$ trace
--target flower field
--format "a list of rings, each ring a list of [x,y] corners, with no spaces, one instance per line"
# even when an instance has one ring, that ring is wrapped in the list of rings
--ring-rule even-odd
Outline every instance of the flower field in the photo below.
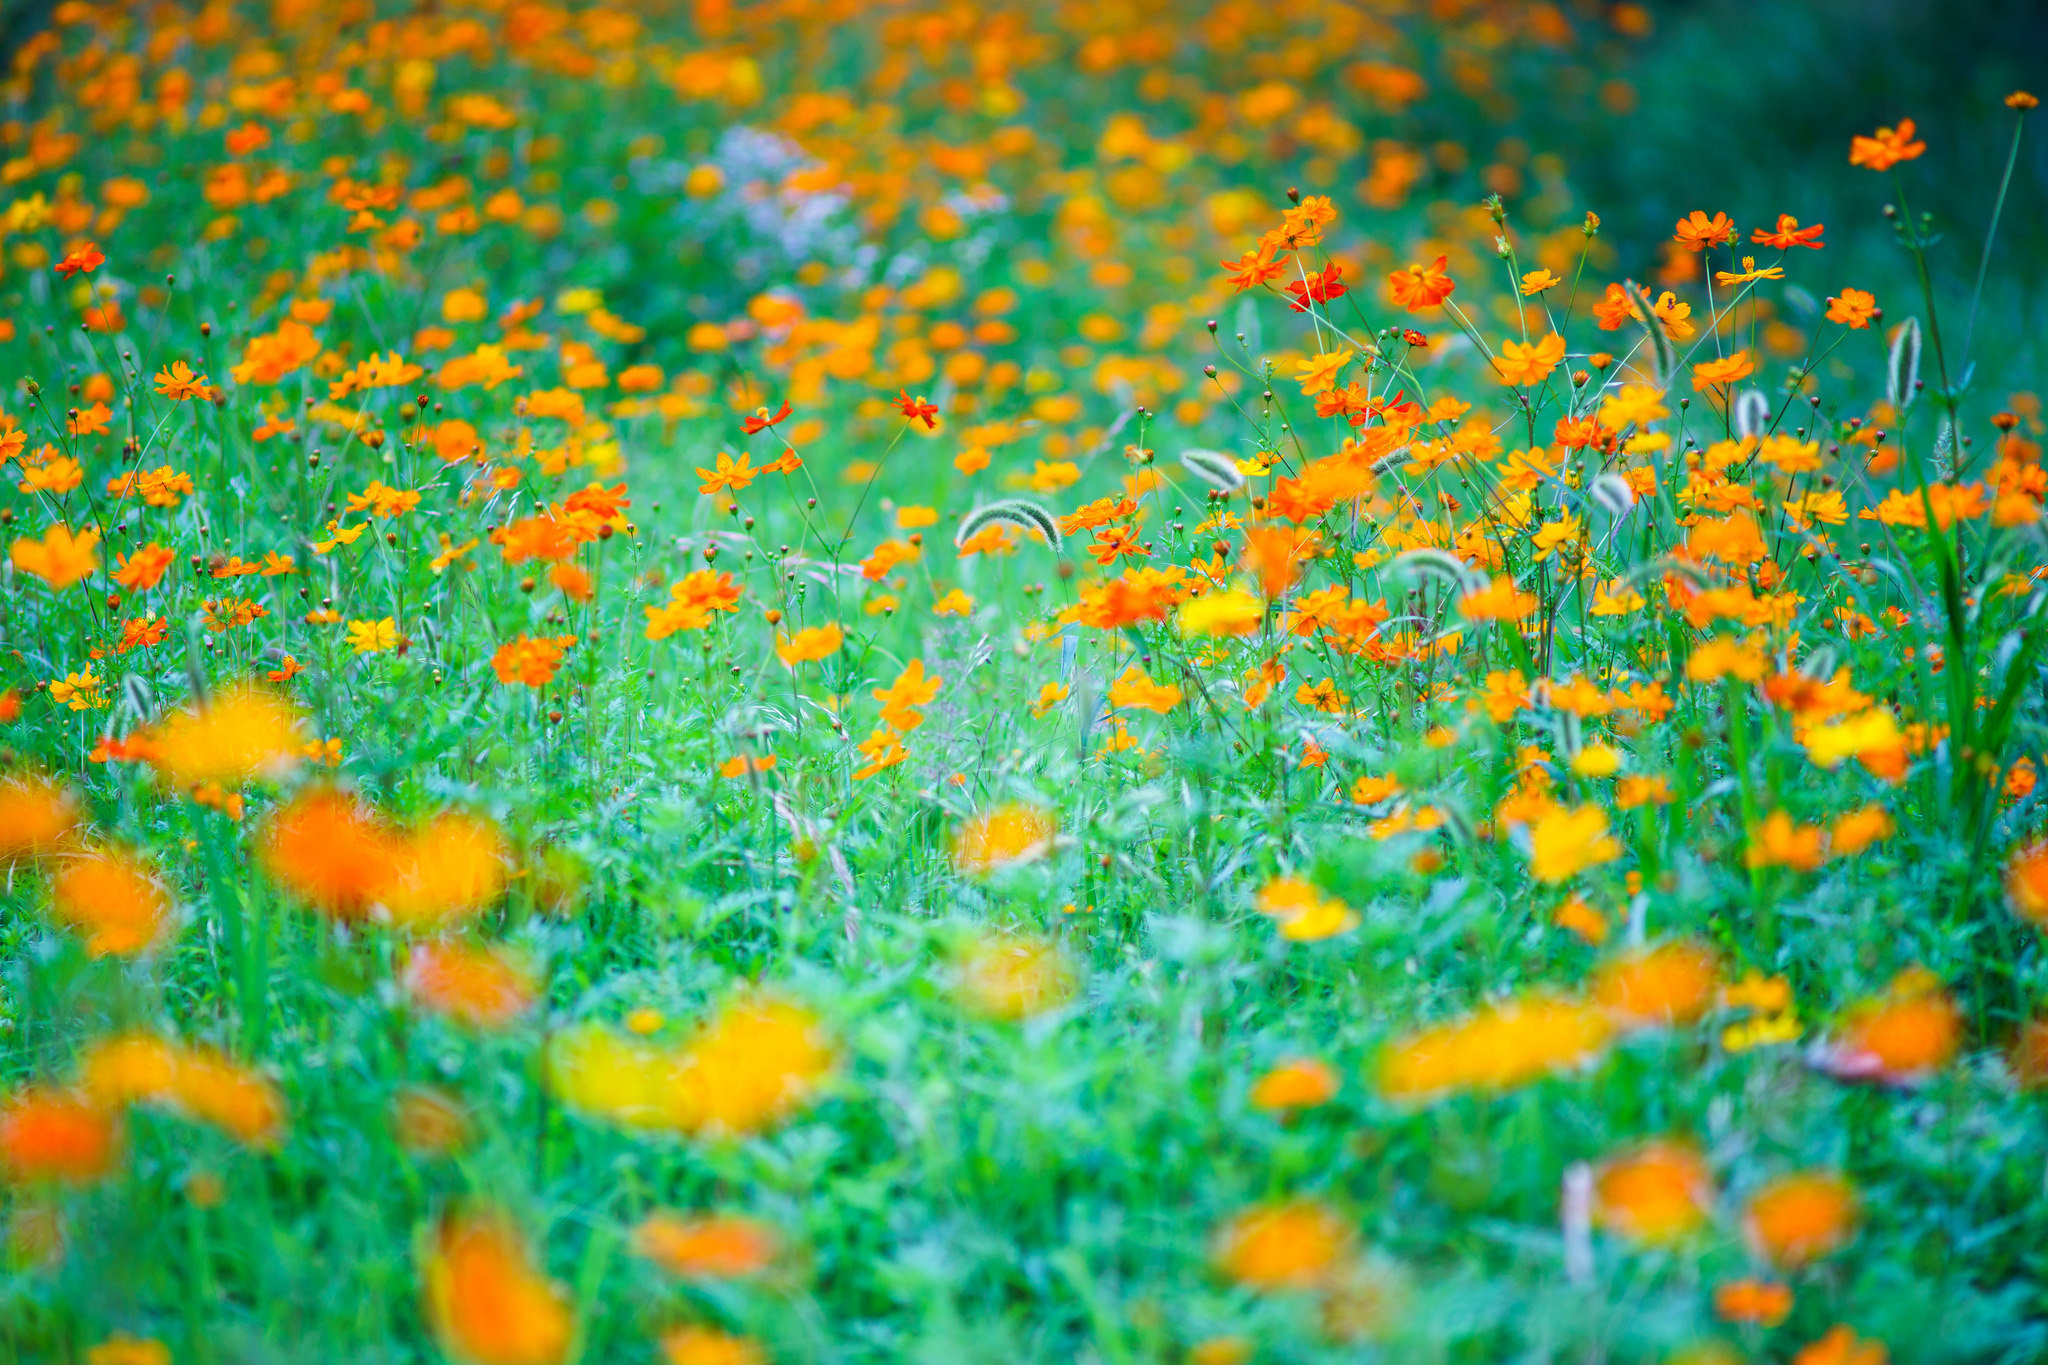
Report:
[[[1656,7],[1487,0],[967,5],[939,0],[59,2],[0,37],[0,1359],[104,1365],[306,1362],[1215,1365],[1327,1362],[2020,1362],[2048,1358],[2047,561],[2038,292],[2000,233],[2038,234],[2032,94],[1969,110],[2004,178],[1954,174],[1938,109],[1834,127],[1813,203],[1760,203],[1740,184],[1696,184],[1680,218],[1581,195],[1568,132],[1637,116]]]

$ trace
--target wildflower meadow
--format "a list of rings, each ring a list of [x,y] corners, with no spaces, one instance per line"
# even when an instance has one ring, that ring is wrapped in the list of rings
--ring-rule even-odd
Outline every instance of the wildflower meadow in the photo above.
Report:
[[[2039,114],[1993,59],[1925,107],[1820,108],[1814,152],[1714,141],[1712,105],[1674,112],[1677,62],[1742,68],[1764,28],[1683,48],[1684,6],[1517,0],[1104,0],[1095,4],[882,0],[60,0],[0,22],[0,1360],[86,1364],[1273,1365],[1373,1361],[1865,1365],[2048,1360],[2048,605]]]

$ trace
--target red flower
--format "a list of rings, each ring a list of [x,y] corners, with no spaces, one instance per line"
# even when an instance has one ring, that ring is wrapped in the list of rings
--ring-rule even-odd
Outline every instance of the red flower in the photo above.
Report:
[[[1824,245],[1819,239],[1824,229],[1823,225],[1817,224],[1801,228],[1797,219],[1788,214],[1779,214],[1774,230],[1757,229],[1753,231],[1751,240],[1755,243],[1781,250],[1787,250],[1794,246],[1803,246],[1819,251]]]
[[[923,420],[928,429],[935,429],[937,424],[936,420],[939,410],[936,405],[925,401],[922,397],[914,398],[908,395],[906,390],[899,389],[898,408],[906,418],[913,421]]]
[[[1322,271],[1288,283],[1284,288],[1296,298],[1291,305],[1292,312],[1307,312],[1312,303],[1325,303],[1346,293],[1347,289],[1341,279],[1342,271],[1340,266],[1332,263]]]
[[[791,414],[791,404],[786,399],[778,411],[771,416],[765,407],[758,408],[755,414],[743,420],[743,431],[748,435],[756,434],[776,425]]]
[[[106,260],[95,243],[86,242],[70,251],[54,266],[55,272],[66,279],[80,272],[90,273]]]

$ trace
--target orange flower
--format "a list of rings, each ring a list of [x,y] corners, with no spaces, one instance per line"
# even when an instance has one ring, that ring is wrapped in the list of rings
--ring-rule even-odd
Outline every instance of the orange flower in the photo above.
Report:
[[[103,1179],[114,1171],[121,1156],[121,1126],[117,1114],[76,1095],[38,1088],[18,1091],[0,1106],[0,1168],[10,1181],[85,1184]]]
[[[1220,1227],[1212,1240],[1211,1259],[1219,1273],[1229,1280],[1263,1292],[1312,1288],[1326,1284],[1350,1254],[1354,1240],[1353,1229],[1331,1209],[1312,1200],[1263,1205],[1238,1214]]]
[[[155,587],[176,559],[173,552],[158,544],[149,544],[131,553],[118,556],[114,581],[129,591],[142,591]]]
[[[301,716],[295,707],[270,692],[254,687],[238,687],[225,691],[192,708],[175,713],[149,734],[148,758],[156,769],[176,784],[187,787],[201,783],[236,784],[253,779],[278,777],[295,765],[303,744],[298,728]]]
[[[750,463],[750,453],[744,451],[738,461],[734,461],[728,453],[721,451],[716,454],[713,470],[696,466],[696,471],[702,480],[699,491],[705,494],[714,494],[729,488],[735,492],[745,490],[759,473]]]
[[[1388,279],[1391,300],[1411,313],[1420,313],[1430,308],[1440,306],[1454,291],[1455,285],[1446,271],[1447,256],[1441,255],[1429,266],[1413,265],[1389,274]]]
[[[1628,954],[1603,966],[1594,980],[1591,997],[1624,1028],[1693,1023],[1712,1007],[1721,967],[1716,953],[1702,944],[1681,940]]]
[[[838,652],[844,641],[843,630],[835,623],[802,629],[790,636],[778,631],[774,648],[779,659],[787,666],[793,668],[806,661],[820,661]]]
[[[531,1251],[506,1215],[486,1210],[445,1216],[426,1248],[422,1270],[424,1313],[444,1351],[466,1365],[557,1365],[567,1357],[575,1330],[568,1295],[535,1265]]]
[[[91,576],[100,567],[96,548],[100,538],[98,531],[88,529],[74,535],[68,527],[60,524],[50,527],[41,541],[23,538],[15,541],[11,550],[11,559],[17,569],[42,579],[54,590],[65,590]]]
[[[1501,382],[1510,386],[1525,386],[1539,383],[1553,371],[1565,355],[1565,343],[1562,337],[1553,333],[1532,344],[1510,340],[1503,344],[1493,363]]]
[[[1282,1062],[1261,1076],[1251,1088],[1249,1098],[1251,1105],[1262,1110],[1284,1112],[1321,1106],[1333,1098],[1339,1089],[1338,1075],[1323,1062],[1314,1059],[1298,1058]]]
[[[16,862],[46,857],[69,846],[80,831],[82,811],[75,793],[54,781],[32,777],[14,777],[0,780],[0,870]]]
[[[1694,209],[1688,217],[1677,222],[1674,240],[1686,250],[1697,253],[1709,248],[1726,245],[1734,241],[1739,234],[1734,222],[1724,213],[1716,212],[1711,219],[1702,211]]]
[[[767,1365],[768,1357],[759,1345],[750,1339],[700,1324],[687,1324],[667,1330],[658,1342],[667,1365]]]
[[[2009,901],[2014,911],[2032,922],[2038,927],[2048,931],[2048,841],[2015,851],[2007,863],[2005,885]],[[4,853],[5,845],[0,842],[0,853]]]
[[[1397,1099],[1427,1099],[1461,1091],[1493,1092],[1513,1089],[1554,1073],[1588,1064],[1600,1056],[1614,1031],[1606,1012],[1590,1005],[1537,993],[1488,1006],[1465,1018],[1410,1034],[1389,1044],[1377,1066],[1377,1084],[1383,1095]]]
[[[68,250],[53,268],[59,276],[67,279],[82,272],[89,273],[97,269],[107,259],[93,242],[84,242]]]
[[[1839,296],[1832,296],[1828,299],[1827,320],[1856,329],[1867,328],[1872,320],[1881,315],[1873,295],[1855,288],[1844,288]]]
[[[1751,242],[1781,250],[1788,250],[1796,246],[1819,250],[1825,245],[1819,240],[1825,226],[1818,224],[1801,227],[1796,218],[1788,214],[1779,214],[1773,229],[1754,229]]]
[[[1915,125],[1912,119],[1903,119],[1896,128],[1882,127],[1872,136],[1853,136],[1849,159],[1850,165],[1867,167],[1879,172],[1891,169],[1900,162],[1918,158],[1926,149],[1925,141],[1914,141]]]
[[[1695,392],[1703,392],[1708,389],[1730,385],[1748,377],[1754,370],[1754,363],[1749,351],[1743,350],[1724,358],[1701,362],[1693,366],[1692,383]]]
[[[1793,1357],[1792,1365],[1887,1365],[1889,1359],[1887,1350],[1880,1342],[1860,1338],[1849,1326],[1838,1324],[1830,1329],[1824,1336],[1803,1348]]]
[[[1487,587],[1460,595],[1457,604],[1459,614],[1469,621],[1517,621],[1535,612],[1540,604],[1536,596],[1520,590],[1513,579],[1506,575],[1497,575]]]
[[[1959,1050],[1962,1032],[1962,1013],[1936,977],[1922,968],[1910,968],[1894,978],[1882,995],[1858,1002],[1847,1013],[1839,1036],[1823,1053],[1822,1065],[1832,1074],[1845,1079],[1874,1079],[1897,1085],[1921,1081],[1946,1066]]]
[[[1706,1224],[1713,1197],[1713,1181],[1700,1154],[1691,1145],[1659,1140],[1604,1162],[1596,1175],[1594,1220],[1640,1243],[1667,1244],[1682,1240]]]
[[[506,685],[520,684],[533,688],[545,687],[556,675],[566,648],[578,642],[575,635],[534,638],[522,634],[515,640],[501,645],[493,656],[492,667],[500,683]]]
[[[1744,1217],[1744,1233],[1754,1250],[1779,1266],[1795,1267],[1833,1252],[1848,1241],[1859,1218],[1858,1201],[1852,1185],[1838,1175],[1821,1172],[1801,1172],[1772,1181],[1749,1198]]]
[[[633,1250],[675,1276],[694,1279],[734,1279],[755,1275],[766,1269],[780,1252],[780,1240],[772,1228],[758,1221],[735,1215],[711,1214],[690,1216],[670,1211],[657,1211],[647,1216],[633,1231]]]
[[[415,946],[402,977],[405,992],[420,1007],[478,1028],[503,1028],[533,1007],[539,995],[533,975],[524,962],[502,947],[438,943]]]
[[[162,886],[133,857],[108,849],[65,861],[51,879],[52,918],[85,936],[87,952],[91,957],[136,955],[156,946],[170,924],[170,902]]]
[[[1621,845],[1610,836],[1606,813],[1595,804],[1572,808],[1559,807],[1538,818],[1529,829],[1531,874],[1539,883],[1554,884],[1565,881],[1586,869],[1621,857]]]
[[[1714,1312],[1722,1321],[1740,1324],[1753,1324],[1767,1329],[1777,1327],[1789,1316],[1793,1303],[1793,1294],[1787,1286],[1769,1281],[1746,1279],[1725,1283],[1716,1287],[1713,1296]]]

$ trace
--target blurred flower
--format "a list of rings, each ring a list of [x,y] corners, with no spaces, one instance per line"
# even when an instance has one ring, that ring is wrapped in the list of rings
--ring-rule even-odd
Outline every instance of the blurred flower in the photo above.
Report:
[[[1816,1065],[1842,1079],[1879,1081],[1897,1085],[1920,1083],[1947,1065],[1961,1046],[1962,1013],[1936,976],[1919,967],[1899,972],[1881,995],[1857,1002],[1848,1010],[1836,1035],[1816,1052]]]
[[[576,1328],[567,1294],[535,1265],[532,1253],[508,1217],[495,1211],[480,1210],[445,1216],[421,1251],[423,1313],[444,1351],[464,1365],[557,1365],[568,1357]]]
[[[956,991],[962,1003],[971,1011],[994,1019],[1021,1020],[1061,1005],[1074,989],[1074,972],[1056,943],[1037,937],[990,934],[976,939],[959,956],[956,966]]]
[[[1602,1162],[1595,1177],[1593,1214],[1595,1222],[1636,1241],[1651,1244],[1666,1244],[1681,1241],[1705,1225],[1715,1193],[1711,1176],[1697,1149],[1677,1141],[1654,1141]]]
[[[969,818],[953,833],[952,848],[954,865],[962,874],[982,876],[1044,858],[1051,850],[1057,827],[1053,814],[1042,807],[1013,803],[990,808]]]
[[[1793,1303],[1793,1294],[1787,1286],[1769,1281],[1746,1279],[1716,1285],[1713,1296],[1714,1312],[1722,1321],[1740,1324],[1752,1324],[1768,1329],[1778,1326],[1789,1316]]]
[[[1319,1107],[1329,1102],[1340,1088],[1336,1072],[1320,1061],[1308,1057],[1284,1061],[1262,1075],[1250,1089],[1249,1099],[1254,1108],[1285,1113],[1296,1110]]]
[[[1315,1288],[1327,1284],[1355,1243],[1353,1229],[1330,1208],[1309,1200],[1261,1205],[1236,1215],[1221,1226],[1211,1240],[1211,1260],[1220,1274],[1232,1281],[1262,1292]]]
[[[82,831],[82,806],[73,790],[53,780],[26,775],[0,779],[0,869],[21,861],[43,858],[70,847]]]
[[[112,849],[100,849],[62,861],[51,878],[51,909],[54,920],[83,935],[89,956],[132,956],[149,950],[161,940],[170,923],[170,901],[163,887],[134,856]]]
[[[1486,1092],[1513,1089],[1552,1073],[1585,1065],[1600,1057],[1613,1032],[1608,1012],[1594,1006],[1536,992],[1486,1007],[1465,1018],[1412,1033],[1389,1042],[1378,1061],[1376,1081],[1382,1094],[1395,1099],[1426,1099],[1465,1090]]]
[[[1848,1242],[1860,1216],[1854,1188],[1841,1176],[1826,1172],[1801,1172],[1772,1181],[1752,1195],[1746,1205],[1743,1222],[1745,1236],[1755,1252],[1782,1267],[1796,1267],[1829,1254]]]
[[[692,1324],[670,1329],[660,1337],[662,1355],[669,1365],[768,1365],[768,1357],[759,1345],[747,1338],[733,1335],[711,1327]]]
[[[497,945],[475,946],[453,943],[433,943],[414,946],[401,978],[407,995],[419,1007],[475,1027],[504,1028],[532,1009],[538,998],[537,982],[525,962],[508,950]]]
[[[728,1214],[687,1215],[661,1209],[645,1217],[633,1231],[633,1250],[674,1276],[693,1279],[733,1279],[756,1275],[768,1267],[780,1253],[780,1241],[773,1229],[754,1219]]]
[[[235,785],[254,779],[274,779],[296,765],[304,742],[299,733],[301,715],[297,708],[275,694],[253,687],[237,687],[173,714],[150,732],[147,756],[151,765],[181,788],[203,783]]]
[[[1717,954],[1702,944],[1681,940],[1651,948],[1634,950],[1603,965],[1594,978],[1591,996],[1623,1029],[1693,1023],[1713,1006],[1721,968]]]
[[[119,1115],[83,1096],[41,1088],[20,1089],[0,1103],[0,1171],[12,1182],[51,1182],[76,1185],[96,1182],[109,1176],[121,1162],[122,1136]]]

